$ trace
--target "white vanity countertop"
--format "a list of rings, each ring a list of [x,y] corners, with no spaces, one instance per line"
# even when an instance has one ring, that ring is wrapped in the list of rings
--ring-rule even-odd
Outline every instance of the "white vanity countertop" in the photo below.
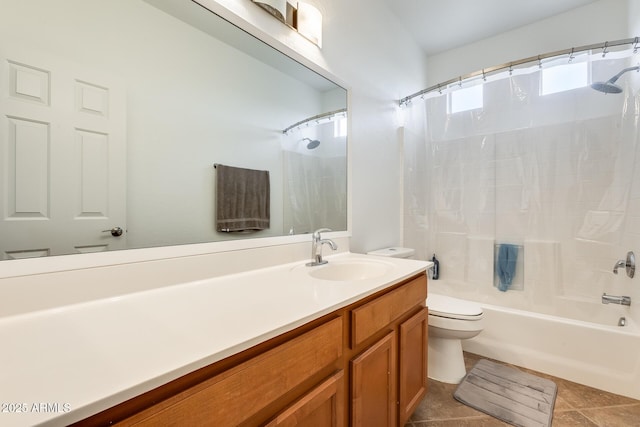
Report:
[[[429,262],[343,253],[325,258],[335,264],[373,259],[389,267],[378,277],[348,282],[314,279],[308,274],[311,268],[319,269],[324,267],[305,267],[305,261],[257,270],[25,314],[0,318],[0,426],[63,425],[78,421],[193,371],[258,344],[338,309],[423,271],[430,266]]]

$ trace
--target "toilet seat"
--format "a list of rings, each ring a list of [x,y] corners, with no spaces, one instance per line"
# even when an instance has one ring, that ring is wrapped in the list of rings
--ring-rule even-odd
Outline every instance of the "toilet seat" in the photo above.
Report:
[[[482,307],[478,304],[470,301],[462,300],[438,294],[429,294],[427,300],[426,304],[429,310],[429,315],[458,320],[475,321],[481,320],[483,317]]]

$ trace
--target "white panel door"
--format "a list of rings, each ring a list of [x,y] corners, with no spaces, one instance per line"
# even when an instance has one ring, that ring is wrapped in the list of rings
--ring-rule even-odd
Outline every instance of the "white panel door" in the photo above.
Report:
[[[126,102],[124,85],[83,66],[61,60],[48,53],[36,53],[0,42],[0,259],[9,259],[101,251],[126,248]],[[114,236],[109,230],[119,228],[124,231],[120,236]]]

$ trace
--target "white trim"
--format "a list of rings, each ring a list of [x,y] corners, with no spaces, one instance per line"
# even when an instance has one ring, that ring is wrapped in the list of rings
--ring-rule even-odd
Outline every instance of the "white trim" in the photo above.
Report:
[[[80,254],[65,255],[5,261],[0,262],[0,279],[39,274],[134,263],[193,256],[274,246],[280,246],[310,241],[310,235],[306,234],[299,235],[223,241],[195,244],[191,244],[135,249],[130,249],[107,252]],[[350,237],[350,231],[342,231],[338,232],[326,233],[327,237],[333,238]]]

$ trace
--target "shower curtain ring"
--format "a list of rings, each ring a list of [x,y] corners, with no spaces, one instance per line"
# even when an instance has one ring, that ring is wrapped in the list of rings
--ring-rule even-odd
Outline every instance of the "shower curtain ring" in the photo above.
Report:
[[[604,58],[608,52],[607,50],[608,46],[608,42],[605,42],[603,48],[602,57]]]
[[[513,67],[510,63],[509,68],[509,75],[512,76],[513,71]]]
[[[483,78],[482,76],[484,82],[486,82],[486,74],[484,69],[482,69],[482,74]]]
[[[463,77],[459,76],[459,80],[458,84],[460,88],[462,85],[462,78]]]
[[[574,58],[574,48],[572,48],[570,53],[568,62],[571,63]]]
[[[634,54],[638,53],[638,48],[639,38],[637,37],[635,37],[634,41],[634,45],[633,52]]]
[[[440,85],[441,84],[438,84],[438,88],[437,89],[440,95],[442,95],[442,89]]]
[[[540,55],[538,55],[538,65],[539,69],[542,69],[542,61]]]

